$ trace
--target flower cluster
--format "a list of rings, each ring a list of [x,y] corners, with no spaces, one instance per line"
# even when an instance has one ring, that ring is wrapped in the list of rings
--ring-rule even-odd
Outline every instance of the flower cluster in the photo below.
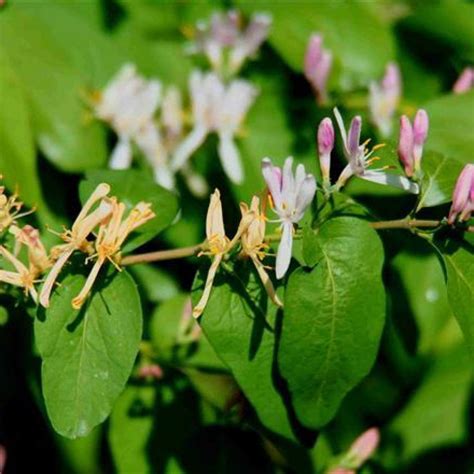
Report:
[[[90,292],[100,269],[106,261],[111,261],[120,271],[121,246],[130,233],[155,216],[148,203],[140,202],[125,217],[125,205],[118,201],[116,197],[109,197],[110,188],[109,184],[101,183],[96,188],[84,205],[71,227],[58,234],[64,243],[54,246],[48,254],[41,240],[39,230],[29,225],[20,227],[17,222],[18,218],[29,213],[18,214],[21,206],[16,195],[6,198],[2,187],[2,195],[9,206],[4,208],[5,223],[10,223],[1,230],[8,229],[14,238],[13,251],[9,251],[5,246],[0,245],[0,254],[13,270],[0,269],[0,281],[21,288],[30,295],[34,302],[48,308],[52,290],[61,271],[74,252],[78,251],[87,255],[86,261],[93,259],[95,263],[82,290],[72,301],[72,306],[77,309],[81,307]],[[47,275],[39,295],[35,286],[47,271]],[[26,250],[25,258],[21,258],[22,249]],[[95,241],[90,240],[90,236],[96,236]]]
[[[197,23],[195,38],[189,49],[190,54],[200,53],[205,55],[214,71],[223,77],[227,77],[237,74],[247,59],[254,56],[268,35],[271,24],[271,17],[263,13],[255,13],[251,18],[245,29],[242,28],[242,19],[238,11],[232,10],[231,11],[213,14],[210,21],[201,21]]]
[[[180,173],[193,195],[204,196],[209,190],[203,177],[195,172],[191,165],[190,158],[204,142],[209,134],[215,132],[219,138],[218,152],[224,171],[231,181],[238,184],[243,181],[244,175],[235,137],[257,95],[257,89],[249,82],[235,77],[247,58],[253,56],[267,36],[271,21],[266,14],[254,14],[245,30],[241,31],[241,17],[236,11],[218,13],[213,15],[209,24],[205,22],[198,23],[196,36],[191,52],[203,52],[210,62],[214,72],[192,71],[189,80],[189,90],[191,113],[190,131],[186,134],[184,117],[188,117],[179,88],[172,85],[163,90],[161,83],[157,78],[148,80],[138,74],[134,65],[126,64],[102,91],[92,94],[91,103],[95,117],[107,123],[118,136],[118,142],[112,153],[109,166],[114,169],[127,169],[132,165],[133,145],[138,148],[152,169],[157,183],[168,189],[174,189],[176,173]]]

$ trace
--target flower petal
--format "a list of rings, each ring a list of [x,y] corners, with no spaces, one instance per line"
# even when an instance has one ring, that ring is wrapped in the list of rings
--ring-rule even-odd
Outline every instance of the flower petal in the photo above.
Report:
[[[171,168],[173,171],[177,171],[182,168],[184,164],[188,161],[192,154],[201,146],[205,139],[209,131],[205,126],[197,125],[185,139],[181,143],[177,148],[171,161]]]
[[[279,208],[281,204],[282,198],[281,194],[282,178],[282,173],[280,168],[274,166],[269,158],[264,158],[262,161],[262,172],[264,179],[271,194],[274,203],[277,208]]]
[[[292,253],[293,231],[293,223],[287,221],[282,224],[282,234],[280,243],[278,248],[276,260],[276,275],[277,279],[282,279],[289,267],[291,260]]]
[[[233,183],[237,184],[241,184],[243,180],[243,171],[239,152],[236,146],[231,133],[219,133],[219,140],[218,151],[222,166],[226,174]]]
[[[130,141],[127,137],[121,137],[115,147],[112,153],[109,163],[109,167],[112,169],[126,169],[130,168],[132,161],[132,152],[131,148]]]
[[[385,173],[381,171],[373,171],[369,170],[360,175],[360,177],[366,180],[380,184],[394,186],[413,194],[419,194],[419,186],[407,178],[403,176],[393,174]]]

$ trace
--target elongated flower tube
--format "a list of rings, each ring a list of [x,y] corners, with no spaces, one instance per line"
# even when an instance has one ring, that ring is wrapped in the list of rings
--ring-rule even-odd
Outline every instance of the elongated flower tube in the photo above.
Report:
[[[330,167],[331,153],[334,147],[335,139],[333,124],[330,118],[326,117],[320,123],[317,134],[318,151],[320,167],[324,183],[328,186],[330,183]]]
[[[242,21],[239,12],[232,10],[227,12],[213,14],[210,22],[200,21],[197,25],[197,31],[195,40],[190,49],[190,53],[202,53],[206,56],[214,71],[225,76],[237,74],[246,60],[255,54],[268,35],[268,31],[271,24],[271,16],[261,13],[254,13],[245,29],[241,28]]]
[[[453,92],[456,94],[461,94],[469,91],[474,88],[474,67],[466,67],[462,72],[457,80],[453,86]]]
[[[25,293],[29,293],[34,302],[37,302],[38,298],[37,292],[34,286],[36,274],[28,268],[4,247],[0,245],[0,255],[14,267],[16,271],[0,270],[0,281],[11,285],[19,287],[24,289]]]
[[[392,122],[393,116],[399,104],[401,95],[401,73],[396,63],[389,63],[386,67],[385,74],[380,83],[372,82],[369,87],[369,108],[372,122],[378,127],[382,136],[387,137],[391,134],[392,128]]]
[[[152,212],[150,203],[140,202],[129,212],[128,217],[124,217],[126,208],[124,204],[119,202],[114,197],[111,200],[112,207],[112,211],[109,219],[100,225],[99,232],[95,244],[96,253],[88,258],[96,258],[95,263],[89,274],[83,287],[80,292],[72,301],[73,308],[78,309],[83,305],[87,297],[90,292],[102,266],[108,261],[115,265],[119,271],[120,253],[121,247],[128,236],[136,229],[151,219],[156,215]]]
[[[205,309],[211,293],[213,283],[218,269],[225,255],[233,248],[250,224],[253,219],[253,213],[248,213],[242,218],[237,231],[232,240],[229,240],[225,232],[220,194],[217,188],[211,196],[206,219],[206,237],[207,247],[206,251],[201,252],[198,256],[209,255],[213,257],[211,265],[207,276],[203,293],[198,303],[193,309],[192,314],[194,318],[199,318]]]
[[[412,126],[407,116],[403,115],[400,119],[400,131],[398,151],[399,158],[405,170],[406,175],[410,177],[421,170],[421,162],[423,151],[423,147],[427,137],[429,126],[429,121],[428,116],[425,110],[421,109],[417,112]]]
[[[284,307],[282,303],[275,291],[273,284],[262,262],[265,256],[268,245],[264,243],[265,235],[266,219],[264,213],[260,211],[260,201],[257,196],[253,196],[250,207],[245,203],[241,203],[240,208],[243,219],[252,212],[252,219],[246,231],[242,233],[241,240],[242,250],[241,254],[250,258],[256,269],[264,287],[273,303],[280,307]]]
[[[63,267],[76,249],[88,253],[91,249],[91,245],[87,238],[95,228],[109,217],[112,212],[113,208],[111,201],[105,197],[110,191],[110,186],[105,183],[100,183],[86,202],[80,212],[73,224],[70,230],[66,230],[59,236],[66,242],[53,248],[51,253],[55,260],[53,265],[47,276],[39,296],[39,300],[41,305],[47,308],[49,304],[50,295],[57,278]],[[92,211],[93,206],[98,203],[98,207]]]
[[[262,159],[262,172],[273,202],[274,210],[278,216],[278,220],[281,224],[282,235],[277,254],[276,263],[276,277],[279,279],[283,278],[289,267],[291,259],[294,227],[303,217],[306,210],[313,200],[316,190],[316,182],[314,176],[306,173],[304,165],[299,164],[294,175],[292,170],[293,158],[290,157],[285,160],[283,171],[278,167],[274,166],[269,158]]]
[[[458,178],[453,192],[452,203],[448,218],[448,223],[453,224],[458,219],[462,221],[468,220],[474,211],[474,164],[468,164],[462,170]]]
[[[417,184],[402,176],[386,173],[384,171],[387,167],[376,169],[368,169],[378,158],[372,156],[375,151],[384,145],[376,145],[370,150],[366,147],[368,140],[360,144],[360,138],[362,127],[362,120],[360,116],[353,117],[348,133],[346,131],[343,120],[337,108],[335,108],[334,113],[343,141],[343,150],[348,163],[341,173],[336,184],[336,189],[341,189],[352,176],[357,176],[363,179],[380,184],[398,187],[408,192],[416,194],[420,191]]]
[[[322,36],[319,34],[313,34],[310,38],[307,48],[304,63],[304,72],[305,76],[312,87],[317,99],[320,104],[326,103],[328,99],[327,84],[332,65],[332,53],[329,51],[322,48]]]
[[[39,230],[29,225],[27,225],[21,228],[14,226],[10,227],[10,232],[15,238],[15,244],[14,255],[17,257],[23,245],[28,249],[28,254],[29,268],[30,272],[36,276],[41,274],[51,267],[52,263],[44,246],[40,238]]]
[[[196,70],[190,77],[190,89],[192,101],[194,128],[175,151],[171,164],[173,171],[180,170],[187,162],[191,156],[202,144],[209,133],[214,132],[219,136],[218,152],[224,170],[230,180],[237,184],[243,182],[243,172],[240,157],[234,138],[257,94],[257,90],[249,83],[243,80],[234,80],[226,87],[215,73],[203,74]]]

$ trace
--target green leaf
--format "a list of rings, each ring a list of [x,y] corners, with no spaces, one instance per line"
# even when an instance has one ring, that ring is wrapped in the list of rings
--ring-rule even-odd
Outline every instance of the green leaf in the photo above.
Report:
[[[450,202],[456,181],[463,166],[459,161],[437,153],[431,152],[425,152],[422,166],[424,175],[422,181],[421,194],[417,207],[417,211],[423,208],[435,206]]]
[[[275,2],[251,2],[238,1],[239,6],[246,12],[265,11],[271,13],[273,20],[269,42],[292,68],[298,71],[303,71],[304,56],[311,33],[322,33],[324,40],[324,47],[331,50],[335,59],[335,69],[339,87],[347,90],[366,83],[382,74],[385,64],[394,58],[394,45],[391,33],[373,13],[361,3],[327,2],[312,3],[308,2],[293,2],[289,10],[289,3]]]
[[[85,180],[81,182],[79,190],[82,203],[86,201],[97,185],[103,182],[108,183],[111,187],[111,196],[115,196],[126,205],[128,210],[141,201],[151,203],[152,209],[157,216],[137,229],[130,237],[124,247],[122,252],[129,252],[143,244],[154,237],[172,223],[178,213],[178,202],[176,196],[171,192],[157,185],[149,174],[138,170],[93,170],[86,173]]]
[[[437,448],[459,444],[466,440],[468,433],[468,406],[472,376],[472,364],[470,364],[464,347],[460,346],[438,357],[434,365],[428,372],[412,396],[396,417],[389,428],[390,432],[399,436],[402,444],[402,452],[397,456],[398,460],[408,461],[422,453]]]
[[[443,255],[446,267],[448,299],[453,313],[457,320],[462,331],[467,345],[474,361],[474,255],[474,239],[468,240],[460,240],[451,239],[441,243],[436,243]]]
[[[442,265],[439,256],[432,246],[423,239],[414,236],[406,238],[403,250],[392,261],[390,266],[391,272],[390,286],[392,297],[392,304],[395,324],[399,323],[403,332],[409,337],[413,337],[417,340],[416,345],[419,353],[425,354],[432,349],[437,337],[451,315],[447,297],[446,286]],[[416,326],[410,328],[405,326],[411,315],[414,319]],[[402,339],[405,334],[401,334]]]
[[[32,123],[36,139],[41,150],[51,162],[63,171],[76,172],[94,167],[98,167],[105,163],[107,156],[104,130],[99,123],[93,122],[86,124],[84,120],[85,110],[80,97],[81,92],[87,84],[82,71],[75,68],[72,62],[56,43],[46,27],[21,8],[9,7],[0,14],[0,47],[7,56],[25,91],[30,103]]]
[[[49,417],[55,430],[62,435],[71,438],[86,436],[95,426],[104,421],[109,414],[116,399],[123,389],[133,367],[142,333],[142,316],[139,296],[132,278],[124,271],[118,273],[113,268],[110,273],[100,275],[94,286],[93,294],[81,310],[74,310],[70,302],[79,292],[85,281],[85,276],[77,273],[69,273],[54,292],[48,310],[40,312],[35,322],[35,337],[42,360],[42,377],[43,393]]]
[[[462,94],[449,94],[428,102],[424,106],[429,116],[429,132],[426,144],[426,149],[435,151],[451,159],[455,159],[464,165],[472,162],[472,156],[474,148],[474,136],[470,131],[474,129],[474,115],[472,112],[474,109],[474,91]],[[424,168],[425,160],[423,158],[422,167]]]
[[[191,315],[192,308],[189,294],[179,294],[160,305],[153,313],[150,323],[150,335],[153,346],[157,352],[158,357],[177,365],[185,367],[192,366],[198,366],[216,370],[223,369],[223,364]]]
[[[6,185],[12,190],[18,189],[22,200],[30,206],[43,204],[36,166],[36,155],[27,102],[21,85],[15,73],[2,50],[0,50],[0,97],[0,170],[4,177]]]
[[[385,296],[381,275],[384,256],[379,238],[366,222],[352,217],[341,217],[326,222],[319,230],[318,239],[323,258],[313,269],[299,268],[290,275],[285,295],[285,302],[279,359],[279,365],[283,376],[287,381],[297,417],[306,427],[319,428],[325,425],[335,414],[343,398],[370,370],[376,357],[385,317]]]
[[[267,313],[268,299],[262,286],[249,262],[242,262],[236,265],[232,272],[221,270],[217,276],[206,308],[200,319],[200,323],[207,337],[219,356],[230,369],[238,384],[255,409],[260,420],[266,427],[289,439],[293,437],[284,402],[276,388],[273,379],[275,344],[275,314],[270,318]],[[196,277],[193,287],[193,302],[196,303],[201,294],[206,275],[202,269]]]

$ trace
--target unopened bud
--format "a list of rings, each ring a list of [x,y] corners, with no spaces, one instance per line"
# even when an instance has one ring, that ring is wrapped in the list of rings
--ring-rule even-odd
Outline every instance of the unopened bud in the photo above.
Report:
[[[378,428],[371,428],[360,435],[354,442],[351,446],[348,453],[348,457],[355,460],[357,465],[357,468],[361,466],[376,450],[380,440],[380,434]]]
[[[334,131],[333,125],[331,119],[326,117],[321,122],[318,128],[317,137],[320,166],[323,178],[325,182],[329,182],[330,167],[330,163],[331,153],[334,147],[335,136]]]
[[[452,201],[452,205],[449,213],[448,222],[452,225],[459,215],[461,220],[467,220],[474,211],[474,164],[468,164],[462,170],[458,178],[453,192]]]
[[[463,70],[461,74],[455,83],[453,87],[453,92],[456,94],[461,94],[467,92],[473,88],[474,88],[474,67],[468,67]]]
[[[400,130],[398,150],[398,155],[401,162],[405,169],[405,173],[408,177],[412,176],[414,171],[413,148],[413,131],[412,126],[407,116],[403,115],[400,119]]]
[[[310,38],[305,55],[304,66],[304,73],[307,79],[310,83],[317,96],[317,98],[320,103],[324,103],[327,99],[327,82],[330,72],[332,64],[332,54],[322,48],[322,37],[317,34],[313,34]]]
[[[413,149],[414,167],[415,171],[419,171],[423,150],[423,146],[426,140],[428,134],[429,122],[428,115],[424,109],[418,110],[414,120],[413,127]]]

